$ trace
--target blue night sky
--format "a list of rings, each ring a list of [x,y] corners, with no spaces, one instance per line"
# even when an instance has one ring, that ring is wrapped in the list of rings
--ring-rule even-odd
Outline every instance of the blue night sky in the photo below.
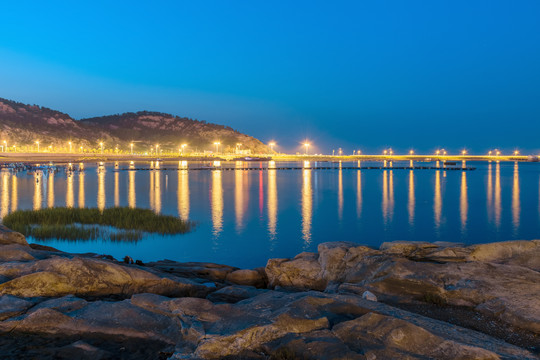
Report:
[[[407,150],[430,151],[441,146],[455,152],[465,148],[478,153],[497,147],[510,151],[516,148],[528,153],[540,151],[540,1],[457,0],[432,1],[125,1],[62,2],[61,1],[2,1],[0,11],[0,97],[57,109],[78,118],[140,110],[160,111],[228,125],[265,141],[276,140],[283,150],[295,152],[303,138],[310,138],[319,153],[341,147],[348,153],[355,149],[371,152],[390,146],[398,152]]]

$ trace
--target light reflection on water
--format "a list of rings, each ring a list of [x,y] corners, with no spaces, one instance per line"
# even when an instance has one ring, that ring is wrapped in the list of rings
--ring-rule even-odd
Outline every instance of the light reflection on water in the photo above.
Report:
[[[178,170],[178,187],[177,191],[178,205],[178,214],[181,219],[188,220],[189,218],[190,195],[189,188],[189,174],[188,170]],[[133,197],[135,198],[134,184],[133,186]],[[133,171],[133,179],[135,174]]]
[[[212,222],[213,224],[213,234],[214,238],[218,238],[223,229],[223,194],[222,177],[221,170],[213,170],[211,176],[212,176],[211,197]]]
[[[415,203],[415,191],[414,174],[414,170],[410,170],[409,173],[409,181],[408,202],[408,206],[409,224],[411,227],[414,226]]]
[[[467,218],[468,211],[467,180],[467,172],[463,171],[461,175],[461,179],[460,200],[460,210],[461,226],[461,230],[462,234],[464,234],[466,230]]]
[[[520,190],[519,173],[519,169],[517,161],[514,166],[513,180],[512,193],[512,215],[514,230],[514,235],[518,234],[520,222]]]
[[[302,212],[302,232],[304,243],[303,250],[307,249],[311,242],[311,234],[312,214],[313,210],[312,197],[313,199],[312,190],[312,186],[311,171],[313,170],[307,169],[303,170],[303,179],[301,204]]]
[[[540,238],[540,165],[529,163],[468,163],[479,168],[475,171],[467,172],[447,169],[433,170],[404,170],[396,168],[409,164],[390,163],[382,170],[356,170],[349,167],[377,165],[364,163],[294,163],[301,170],[278,170],[275,163],[221,163],[218,170],[188,170],[188,163],[136,163],[99,166],[87,165],[86,172],[64,173],[20,173],[15,175],[3,170],[0,175],[0,216],[19,209],[37,209],[54,206],[99,207],[123,206],[149,208],[156,212],[196,221],[195,232],[177,236],[150,235],[137,243],[113,243],[102,241],[69,243],[60,241],[43,242],[69,252],[94,252],[111,254],[118,258],[128,255],[146,261],[167,258],[183,261],[211,261],[246,267],[263,265],[268,257],[290,257],[302,251],[316,251],[317,244],[327,241],[345,240],[377,246],[384,241],[400,240],[449,241],[469,243]],[[244,170],[244,167],[260,167],[269,165],[266,170]],[[334,170],[316,170],[316,166],[333,166]],[[242,170],[225,170],[232,166]]]

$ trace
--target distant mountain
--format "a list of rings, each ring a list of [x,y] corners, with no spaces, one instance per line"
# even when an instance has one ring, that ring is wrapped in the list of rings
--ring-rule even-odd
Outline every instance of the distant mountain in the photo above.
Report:
[[[50,146],[58,152],[69,148],[68,141],[72,142],[73,151],[78,151],[81,145],[86,151],[99,149],[99,143],[103,141],[105,149],[111,151],[117,147],[125,151],[129,150],[129,144],[133,142],[135,151],[149,151],[150,147],[159,144],[163,151],[177,151],[181,144],[188,144],[189,151],[215,150],[214,141],[221,142],[220,151],[233,151],[238,143],[242,144],[240,149],[250,149],[255,153],[268,152],[267,147],[257,139],[239,132],[229,127],[162,113],[145,111],[75,120],[67,114],[44,107],[25,104],[0,98],[0,146],[5,139],[10,147],[14,145],[21,149],[37,148],[36,141],[40,141],[40,149],[44,150]]]

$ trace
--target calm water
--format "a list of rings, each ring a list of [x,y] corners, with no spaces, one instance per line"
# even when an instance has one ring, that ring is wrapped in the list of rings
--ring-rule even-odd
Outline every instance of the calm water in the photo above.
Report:
[[[319,166],[335,166],[335,170],[273,170],[215,171],[179,170],[181,163],[160,163],[161,171],[146,170],[128,171],[129,163],[108,164],[100,171],[96,165],[85,164],[85,172],[68,175],[64,172],[36,174],[2,172],[0,182],[0,212],[2,216],[17,209],[34,209],[55,206],[98,207],[126,206],[148,208],[158,212],[196,221],[198,227],[190,234],[174,236],[148,236],[137,242],[82,241],[48,241],[40,242],[70,252],[92,252],[110,254],[117,258],[127,255],[147,262],[166,258],[181,261],[209,261],[245,267],[263,266],[269,257],[291,257],[302,251],[315,251],[320,242],[346,240],[374,246],[393,240],[449,241],[471,244],[492,241],[540,238],[540,163],[469,163],[476,171],[398,170],[361,170],[339,169],[339,164],[319,163]],[[222,163],[225,167],[260,166],[259,163],[232,163]],[[135,163],[136,168],[153,168],[156,163]],[[342,167],[358,165],[343,162]],[[394,167],[409,165],[394,163]],[[302,167],[302,163],[289,164]],[[195,168],[201,164],[188,164]],[[378,164],[361,163],[365,166]]]

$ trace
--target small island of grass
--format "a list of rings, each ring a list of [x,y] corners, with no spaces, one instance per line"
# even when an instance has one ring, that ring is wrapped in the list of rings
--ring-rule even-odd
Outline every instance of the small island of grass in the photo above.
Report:
[[[27,236],[42,240],[50,239],[73,240],[85,240],[106,239],[114,241],[136,241],[141,239],[144,232],[162,234],[179,234],[189,232],[193,227],[193,223],[171,216],[156,214],[152,210],[124,207],[109,208],[102,210],[95,208],[81,208],[55,207],[46,209],[32,210],[18,210],[4,217],[2,221],[4,225]]]

